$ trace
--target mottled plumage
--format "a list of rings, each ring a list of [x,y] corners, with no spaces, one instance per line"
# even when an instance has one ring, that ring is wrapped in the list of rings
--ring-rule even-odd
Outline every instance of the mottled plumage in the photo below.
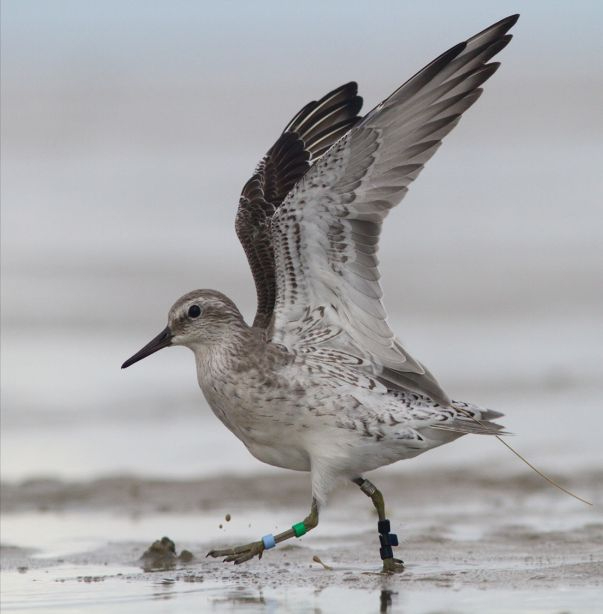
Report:
[[[404,348],[387,323],[379,279],[377,253],[381,224],[464,113],[481,95],[481,86],[499,67],[488,61],[511,41],[507,32],[518,18],[512,15],[439,56],[364,117],[357,116],[362,102],[355,83],[346,84],[303,108],[287,126],[243,189],[236,220],[236,229],[247,256],[256,284],[258,306],[253,326],[248,326],[232,301],[215,290],[196,290],[179,299],[170,311],[167,329],[123,365],[127,366],[166,345],[185,345],[195,353],[199,383],[212,410],[258,459],[280,467],[311,472],[314,507],[307,521],[316,526],[319,508],[338,479],[352,479],[373,499],[382,519],[383,511],[374,487],[360,477],[364,472],[416,455],[468,433],[497,434],[503,428],[491,421],[502,414],[449,399],[432,374]],[[234,550],[228,559],[239,563],[264,550],[259,542]]]

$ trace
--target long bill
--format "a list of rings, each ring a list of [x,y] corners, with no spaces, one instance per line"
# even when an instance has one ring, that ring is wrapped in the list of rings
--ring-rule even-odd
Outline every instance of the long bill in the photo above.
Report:
[[[171,345],[173,337],[172,332],[168,326],[147,344],[131,357],[122,364],[121,368],[124,369],[159,350]]]

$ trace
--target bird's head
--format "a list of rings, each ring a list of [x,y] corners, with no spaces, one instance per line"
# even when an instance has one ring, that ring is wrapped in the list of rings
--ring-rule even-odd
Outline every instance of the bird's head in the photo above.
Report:
[[[193,350],[213,345],[221,340],[235,329],[241,325],[245,326],[242,316],[234,303],[227,297],[221,293],[213,290],[202,289],[189,292],[177,300],[171,308],[168,315],[168,326],[136,353],[123,363],[122,368],[126,368],[159,350],[172,345],[180,345],[188,347]]]

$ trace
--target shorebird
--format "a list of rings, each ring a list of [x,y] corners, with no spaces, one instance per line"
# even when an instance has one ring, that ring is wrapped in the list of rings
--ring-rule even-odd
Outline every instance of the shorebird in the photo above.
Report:
[[[411,356],[388,325],[379,280],[377,253],[381,226],[389,211],[403,199],[409,186],[465,112],[480,96],[483,84],[500,65],[489,61],[509,43],[518,14],[505,18],[439,56],[363,117],[356,83],[351,82],[304,106],[290,121],[243,188],[236,217],[236,230],[249,262],[257,292],[257,310],[252,326],[247,325],[235,304],[221,292],[205,289],[192,291],[178,299],[169,311],[167,328],[122,365],[123,369],[166,346],[181,345],[193,350],[199,385],[216,416],[243,442],[253,456],[268,464],[311,473],[312,499],[309,515],[286,531],[237,547],[212,550],[208,555],[239,564],[292,537],[299,537],[318,525],[319,513],[335,483],[343,479],[353,481],[372,501],[377,511],[380,552],[384,572],[401,571],[404,565],[392,552],[399,542],[386,517],[383,496],[363,473],[419,454],[469,433],[499,435],[503,427],[491,421],[503,415],[470,403],[452,400],[425,366]]]

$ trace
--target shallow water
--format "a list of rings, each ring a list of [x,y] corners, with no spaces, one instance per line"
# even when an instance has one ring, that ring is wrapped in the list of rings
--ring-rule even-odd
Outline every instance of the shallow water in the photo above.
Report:
[[[378,612],[410,612],[424,614],[484,613],[503,614],[509,612],[588,614],[598,612],[597,602],[603,594],[597,589],[518,590],[514,591],[447,588],[424,590],[408,590],[386,579],[377,582],[381,587],[356,589],[340,585],[317,589],[312,587],[246,586],[231,585],[226,587],[220,583],[205,580],[194,573],[160,574],[142,579],[136,577],[131,568],[89,566],[82,577],[82,568],[64,565],[42,573],[30,572],[23,574],[12,572],[3,574],[3,583],[9,583],[11,598],[3,600],[3,612],[41,611],[52,612],[169,612],[230,611],[256,613],[290,612],[294,613],[345,612],[369,613]],[[309,576],[321,571],[307,572]]]

